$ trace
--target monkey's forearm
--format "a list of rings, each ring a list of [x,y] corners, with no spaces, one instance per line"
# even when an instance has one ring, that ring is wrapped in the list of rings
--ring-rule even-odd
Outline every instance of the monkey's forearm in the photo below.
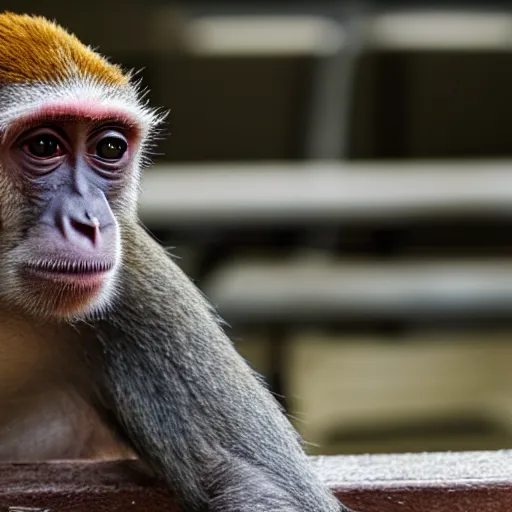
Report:
[[[98,325],[98,335],[103,345],[104,394],[121,427],[144,459],[160,474],[191,508],[199,510],[208,503],[211,510],[333,511],[344,510],[312,473],[298,437],[271,395],[258,381],[224,334],[213,312],[196,289],[168,257],[140,228],[127,246],[124,282],[115,311],[108,320]]]

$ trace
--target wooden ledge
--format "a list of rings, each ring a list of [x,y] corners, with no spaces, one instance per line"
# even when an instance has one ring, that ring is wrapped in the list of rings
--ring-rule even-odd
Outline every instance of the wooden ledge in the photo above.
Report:
[[[313,457],[312,461],[321,478],[330,486],[342,501],[360,512],[442,512],[465,511],[492,512],[512,510],[512,451],[497,451],[493,452],[481,452]],[[89,462],[20,463],[0,465],[0,512],[14,511],[18,507],[37,507],[43,510],[72,512],[76,511],[99,512],[129,511],[136,512],[155,510],[178,511],[169,494],[161,484],[145,474],[136,461],[101,462]]]
[[[512,510],[512,451],[503,450],[486,452],[453,452],[410,454],[368,455],[313,458],[314,465],[321,477],[344,503],[360,512],[452,512],[456,511],[473,512],[495,512]]]

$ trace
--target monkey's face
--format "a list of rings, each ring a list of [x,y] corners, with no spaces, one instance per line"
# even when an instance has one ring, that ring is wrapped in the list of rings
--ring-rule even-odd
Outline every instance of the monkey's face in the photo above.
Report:
[[[122,256],[120,231],[127,222],[136,222],[136,197],[138,186],[138,172],[145,148],[162,117],[142,103],[137,86],[119,67],[111,64],[62,28],[42,18],[6,13],[0,15],[0,300],[9,305],[21,306],[36,316],[68,320],[80,319],[103,311],[115,293],[116,276]]]
[[[28,309],[37,316],[76,319],[101,311],[111,299],[121,255],[119,220],[133,189],[138,167],[137,158],[140,136],[134,124],[114,109],[104,109],[79,102],[42,107],[36,112],[18,119],[6,133],[1,151],[0,186],[2,193],[0,212],[1,229],[0,236],[0,293],[11,302]]]

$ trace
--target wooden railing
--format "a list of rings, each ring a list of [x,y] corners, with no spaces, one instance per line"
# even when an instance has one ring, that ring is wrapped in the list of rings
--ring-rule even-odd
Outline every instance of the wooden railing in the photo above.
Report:
[[[512,510],[512,451],[479,452],[319,457],[311,459],[320,476],[344,503],[360,512],[498,512]],[[145,473],[136,461],[102,462],[85,462],[26,463],[0,464],[0,511],[5,512],[75,512],[122,512],[141,512],[151,510],[179,511],[165,487]]]

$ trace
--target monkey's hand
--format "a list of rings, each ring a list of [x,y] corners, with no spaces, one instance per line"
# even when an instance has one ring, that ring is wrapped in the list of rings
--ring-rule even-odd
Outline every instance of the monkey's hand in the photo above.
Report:
[[[303,492],[307,495],[309,489],[283,489],[262,470],[240,461],[232,460],[219,465],[210,472],[207,490],[209,496],[208,507],[208,512],[224,512],[228,511],[251,512],[258,510],[277,512],[295,512],[299,510],[349,512],[353,512],[330,497],[327,498],[328,505],[324,502],[319,502],[317,508],[304,508],[304,504],[297,505],[297,497]]]

